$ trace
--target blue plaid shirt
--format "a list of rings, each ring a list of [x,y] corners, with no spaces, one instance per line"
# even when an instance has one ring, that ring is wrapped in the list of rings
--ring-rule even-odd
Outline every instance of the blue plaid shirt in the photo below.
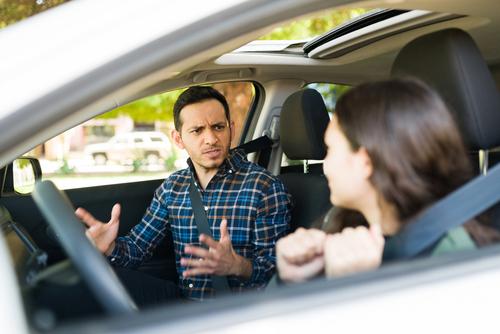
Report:
[[[257,288],[264,288],[275,271],[275,242],[289,231],[291,199],[280,180],[261,167],[246,160],[242,151],[233,150],[204,190],[199,189],[214,240],[219,240],[220,236],[219,226],[223,218],[227,218],[229,231],[234,249],[238,254],[250,260],[253,268],[251,278],[247,280],[234,276],[228,276],[228,281],[232,291],[240,291]],[[183,252],[186,245],[199,245],[199,236],[193,214],[189,192],[190,181],[194,170],[189,160],[190,167],[171,174],[156,191],[154,197],[141,222],[132,229],[127,236],[118,238],[114,250],[110,257],[115,264],[122,266],[137,266],[150,257],[154,249],[164,237],[167,229],[172,231],[180,290],[185,297],[197,300],[214,297],[210,274],[183,279],[182,274],[186,268],[180,265],[180,257],[191,257]]]

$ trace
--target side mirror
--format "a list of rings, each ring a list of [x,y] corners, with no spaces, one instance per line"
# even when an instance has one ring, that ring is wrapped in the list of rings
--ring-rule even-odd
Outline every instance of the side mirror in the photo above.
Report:
[[[21,194],[28,194],[32,192],[34,188],[36,182],[42,178],[42,173],[40,164],[38,159],[30,157],[20,157],[15,160],[12,164],[13,186],[15,192]]]

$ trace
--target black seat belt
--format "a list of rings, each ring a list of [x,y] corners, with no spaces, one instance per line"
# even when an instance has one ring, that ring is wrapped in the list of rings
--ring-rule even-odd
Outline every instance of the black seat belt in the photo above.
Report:
[[[197,226],[198,233],[207,235],[213,237],[208,223],[206,212],[204,211],[201,199],[201,195],[197,187],[194,182],[194,178],[192,175],[191,179],[189,193],[192,205],[194,215],[194,219]],[[216,293],[220,295],[229,292],[230,288],[227,281],[227,277],[223,276],[212,275],[212,283]]]
[[[462,225],[496,204],[500,199],[500,163],[484,175],[478,176],[434,204],[425,210],[418,216],[403,227],[402,231],[394,237],[389,239],[384,250],[384,260],[391,260],[409,258],[415,257],[440,240],[449,230]]]
[[[247,154],[259,151],[270,147],[273,145],[273,141],[266,135],[259,137],[241,145],[236,148],[239,149],[243,149],[245,152]]]
[[[259,157],[257,163],[261,166],[266,168],[269,162],[273,144],[274,144],[273,140],[266,135],[259,137],[241,145],[235,149],[241,149],[247,154],[256,152],[260,152]]]

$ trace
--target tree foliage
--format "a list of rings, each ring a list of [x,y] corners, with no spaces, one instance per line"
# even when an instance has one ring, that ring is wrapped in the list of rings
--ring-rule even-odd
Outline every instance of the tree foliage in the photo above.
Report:
[[[58,5],[67,1],[68,0],[0,0],[0,28],[3,28],[9,25],[19,21],[23,19],[41,12]]]
[[[303,18],[277,28],[260,38],[263,40],[295,40],[308,39],[324,33],[354,18],[367,12],[367,9],[358,8],[358,9],[331,10],[323,12],[312,17]]]
[[[173,121],[173,106],[178,97],[185,89],[181,89],[147,97],[130,103],[115,109],[107,113],[103,114],[100,118],[108,119],[111,118],[115,118],[122,115],[126,115],[132,118],[134,121],[142,123],[151,123],[157,120],[168,121]]]
[[[359,9],[351,9],[326,11],[312,17],[296,20],[286,25],[280,26],[261,38],[264,40],[298,40],[309,39],[325,33],[346,22],[366,13],[367,9],[357,8]],[[307,86],[319,91],[322,95],[329,112],[332,112],[339,97],[348,90],[350,86],[336,84],[322,83],[314,83]]]

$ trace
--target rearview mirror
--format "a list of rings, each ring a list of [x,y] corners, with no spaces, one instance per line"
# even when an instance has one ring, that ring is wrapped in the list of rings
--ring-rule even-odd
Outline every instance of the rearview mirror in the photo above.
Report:
[[[13,167],[13,183],[14,189],[16,193],[24,194],[28,194],[32,192],[36,181],[41,179],[42,174],[40,165],[39,161],[35,158],[27,157],[22,157],[14,160],[12,167]]]

